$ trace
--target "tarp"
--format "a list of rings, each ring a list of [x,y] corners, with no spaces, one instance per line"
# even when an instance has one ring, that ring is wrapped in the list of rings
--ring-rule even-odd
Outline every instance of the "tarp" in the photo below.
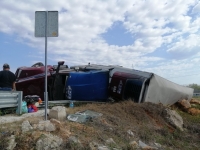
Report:
[[[192,100],[191,99],[193,95],[193,91],[194,89],[179,85],[161,77],[155,74],[153,74],[152,79],[151,77],[149,85],[146,91],[147,92],[144,98],[145,99],[144,101],[146,102],[161,103],[164,105],[171,105],[178,101],[183,99],[190,100]]]

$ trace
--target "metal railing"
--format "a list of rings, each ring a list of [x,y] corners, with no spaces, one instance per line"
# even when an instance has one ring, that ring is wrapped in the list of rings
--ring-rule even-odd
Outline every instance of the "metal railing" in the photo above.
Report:
[[[0,91],[0,108],[18,107],[17,112],[17,114],[21,114],[22,112],[21,113],[22,109],[22,104],[23,92],[21,91]]]

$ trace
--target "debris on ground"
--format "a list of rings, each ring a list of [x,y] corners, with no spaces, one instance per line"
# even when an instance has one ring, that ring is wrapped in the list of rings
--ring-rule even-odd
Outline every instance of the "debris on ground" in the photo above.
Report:
[[[93,112],[95,111],[86,110],[81,112],[77,112],[74,114],[69,114],[67,118],[68,120],[81,123],[84,123],[91,120],[99,117],[103,115],[101,113]]]
[[[199,115],[200,114],[200,110],[196,108],[190,108],[186,111],[190,114],[193,115]]]
[[[200,104],[200,101],[196,99],[192,98],[190,102],[192,104]]]
[[[200,101],[196,99],[192,98],[194,99],[191,99],[191,101],[185,100],[186,99],[181,100],[174,104],[176,105],[182,110],[190,114],[191,115],[195,115],[193,116],[198,115],[200,114],[200,108],[199,110],[200,106]]]
[[[189,101],[184,99],[183,100],[176,102],[183,108],[181,109],[185,109],[185,110],[192,107],[191,106],[191,105]]]

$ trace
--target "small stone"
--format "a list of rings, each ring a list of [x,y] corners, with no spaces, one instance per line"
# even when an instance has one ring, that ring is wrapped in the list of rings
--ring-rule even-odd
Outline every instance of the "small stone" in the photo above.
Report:
[[[37,129],[38,128],[38,124],[34,124],[32,125],[33,129]]]
[[[106,146],[98,146],[98,150],[111,150]]]
[[[80,143],[80,141],[78,140],[79,139],[74,136],[70,136],[68,139],[68,141],[76,143]]]
[[[116,144],[114,140],[111,138],[110,138],[106,140],[106,143],[109,144]]]
[[[77,149],[80,149],[84,147],[82,145],[78,138],[74,136],[70,136],[68,139],[68,142],[66,142],[70,145],[74,145],[74,143],[77,147]]]
[[[26,132],[32,130],[33,130],[33,128],[30,124],[28,120],[27,120],[23,122],[22,125],[22,132]]]
[[[113,131],[113,128],[109,128],[110,131]]]
[[[138,143],[135,141],[131,141],[129,144],[133,149],[138,148]]]
[[[56,129],[54,125],[48,120],[46,121],[40,121],[37,128],[42,131],[43,130],[50,132],[51,131],[55,131]]]
[[[90,150],[97,150],[98,147],[98,143],[94,142],[90,142],[89,144]]]
[[[46,123],[45,130],[48,132],[55,131],[56,130],[54,125],[51,123],[47,124]]]
[[[149,146],[141,141],[139,139],[139,146],[144,150],[157,150],[159,148]]]
[[[69,130],[64,128],[60,128],[60,132],[67,137],[70,137],[71,133]]]
[[[162,146],[162,145],[158,143],[153,143],[159,148],[163,147]]]
[[[17,143],[15,141],[15,135],[11,135],[10,139],[9,137],[8,145],[10,145],[5,149],[8,150],[13,150],[15,147]]]
[[[44,134],[44,136],[41,136],[37,142],[36,145],[36,149],[39,150],[51,150],[49,149],[56,150],[61,150],[61,149],[60,147],[63,142],[62,138],[55,136],[54,136],[50,134]]]
[[[60,126],[61,122],[60,121],[53,118],[49,120],[52,121],[50,122],[57,124],[59,124]]]
[[[130,130],[127,131],[127,132],[130,136],[134,136],[134,133]]]

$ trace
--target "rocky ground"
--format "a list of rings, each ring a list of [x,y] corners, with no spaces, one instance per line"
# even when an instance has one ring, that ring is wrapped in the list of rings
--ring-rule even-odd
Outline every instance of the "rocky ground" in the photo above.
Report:
[[[73,114],[79,111],[90,110],[103,114],[97,118],[89,119],[86,123],[81,123],[70,121],[66,118],[65,120],[61,121],[54,119],[48,118],[48,120],[44,122],[44,111],[40,110],[38,113],[25,114],[21,116],[12,115],[0,116],[0,149],[21,150],[63,150],[67,149],[72,150],[86,149],[91,150],[105,150],[110,149],[121,150],[144,149],[163,149],[186,150],[190,149],[194,150],[198,150],[200,146],[200,116],[198,112],[200,107],[200,104],[196,103],[190,104],[183,104],[180,108],[180,103],[169,107],[165,107],[160,104],[145,103],[139,104],[134,103],[131,101],[125,101],[121,102],[100,104],[86,104],[69,108],[66,105],[66,114]]]

